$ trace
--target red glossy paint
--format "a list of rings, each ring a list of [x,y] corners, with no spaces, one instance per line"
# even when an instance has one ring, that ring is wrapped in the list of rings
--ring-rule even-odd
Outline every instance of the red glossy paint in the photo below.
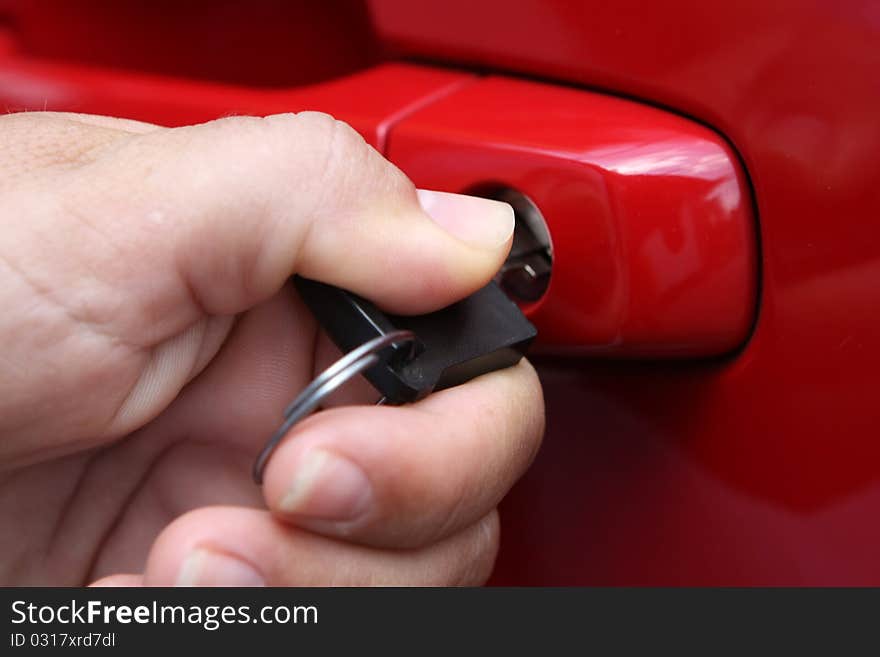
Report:
[[[880,188],[877,183],[880,155],[880,7],[870,0],[707,3],[693,0],[656,3],[553,0],[409,2],[401,0],[374,0],[371,4],[379,33],[407,54],[498,70],[516,71],[624,94],[671,107],[716,127],[731,140],[743,158],[755,189],[762,243],[762,300],[755,334],[737,357],[706,364],[628,364],[565,360],[542,366],[550,426],[536,466],[503,506],[503,542],[496,583],[709,584],[880,584],[880,409],[877,379],[880,368]]]
[[[699,124],[645,105],[599,94],[492,76],[461,88],[402,119],[392,130],[387,155],[421,187],[464,192],[487,182],[510,186],[526,194],[541,209],[553,239],[553,271],[546,295],[525,310],[539,329],[539,344],[545,348],[610,355],[665,356],[716,355],[742,345],[754,322],[756,295],[755,229],[747,186],[729,148],[717,135]]]
[[[363,0],[334,0],[330,2],[292,2],[288,0],[111,0],[0,0],[0,25],[6,23],[15,35],[16,50],[23,55],[56,61],[250,86],[284,88],[319,82],[353,73],[378,63],[382,50],[370,27],[370,17]]]
[[[107,70],[35,59],[18,54],[0,60],[0,99],[11,109],[60,109],[126,116],[171,125],[197,122],[232,113],[252,114],[321,109],[346,120],[382,151],[389,128],[394,125],[395,139],[389,156],[423,186],[462,190],[487,181],[504,182],[530,195],[542,210],[554,237],[554,275],[547,295],[527,311],[539,327],[544,348],[575,348],[584,352],[649,356],[712,355],[727,352],[744,342],[754,318],[756,293],[754,227],[744,180],[727,145],[711,131],[675,115],[635,103],[596,94],[499,78],[481,80],[469,75],[409,65],[386,64],[336,80],[287,90],[260,89]]]
[[[742,350],[723,359],[659,363],[567,358],[539,361],[548,407],[548,434],[536,465],[502,505],[502,547],[494,583],[516,584],[880,584],[880,413],[876,379],[880,364],[880,223],[880,188],[875,181],[880,165],[880,13],[874,1],[789,0],[710,3],[691,0],[600,2],[596,0],[424,0],[370,0],[371,21],[383,46],[439,64],[533,76],[656,103],[711,125],[729,139],[743,159],[753,185],[761,236],[762,293],[756,330]],[[116,95],[76,91],[77,69],[34,64],[25,78],[0,79],[0,92],[40,109],[44,95],[60,109],[126,114],[171,123],[208,119],[209,107],[190,100],[205,88],[158,81],[154,96],[138,95],[122,83],[129,74],[121,70]],[[217,113],[295,109],[284,97],[283,65],[264,60],[259,38],[250,49],[226,51],[216,45],[200,62],[178,65],[193,77],[220,80],[212,63],[228,58],[239,87],[212,85]],[[381,86],[344,98],[331,110],[343,117],[364,103],[380,103],[394,90]],[[11,18],[12,38],[0,35],[0,54],[20,49],[14,21],[31,3],[6,1],[0,7]],[[412,109],[445,85],[431,83],[410,97]],[[273,84],[279,96],[259,95],[244,86]],[[173,58],[161,66],[131,65],[152,70],[178,70]],[[289,67],[309,66],[308,57],[290,60]],[[303,26],[287,23],[292,40]],[[37,47],[23,56],[47,54]],[[61,42],[66,31],[52,28]],[[125,25],[137,37],[137,23]],[[249,27],[243,15],[236,28]]]
[[[450,92],[474,77],[465,74],[402,64],[387,64],[335,80],[284,90],[254,88],[71,65],[14,54],[0,59],[0,101],[9,111],[28,110],[68,111],[123,116],[170,126],[202,122],[226,115],[268,114],[293,111],[316,110],[327,112],[347,122],[360,132],[369,143],[381,150],[389,127],[409,112]]]

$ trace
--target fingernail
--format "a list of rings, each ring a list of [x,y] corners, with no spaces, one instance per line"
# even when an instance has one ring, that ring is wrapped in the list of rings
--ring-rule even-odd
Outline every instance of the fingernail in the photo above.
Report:
[[[281,510],[291,514],[332,521],[343,521],[355,519],[366,510],[372,500],[372,490],[368,478],[360,468],[350,461],[333,453],[320,449],[311,449],[304,453],[295,466],[291,482],[280,504]]]
[[[176,586],[201,586],[264,587],[266,583],[262,575],[250,564],[232,555],[205,548],[196,548],[185,559],[182,565],[177,579]]]
[[[476,246],[489,249],[498,247],[510,240],[514,227],[514,215],[512,207],[506,203],[472,196],[419,189],[417,193],[421,206],[434,221],[457,238]]]

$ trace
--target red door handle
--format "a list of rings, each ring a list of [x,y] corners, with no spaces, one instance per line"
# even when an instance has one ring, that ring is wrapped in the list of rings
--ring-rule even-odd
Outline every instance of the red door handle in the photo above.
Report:
[[[697,123],[647,105],[602,94],[492,76],[460,88],[400,121],[391,133],[388,154],[419,186],[460,192],[488,183],[514,188],[531,199],[546,219],[553,244],[553,264],[548,289],[540,300],[524,308],[539,330],[539,342],[546,347],[598,354],[634,356],[706,356],[733,350],[746,340],[755,318],[757,297],[757,256],[756,233],[747,181],[733,151],[721,136]]]

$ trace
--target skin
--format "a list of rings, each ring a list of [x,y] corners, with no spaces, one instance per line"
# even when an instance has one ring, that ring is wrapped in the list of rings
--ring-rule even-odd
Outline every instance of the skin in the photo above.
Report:
[[[250,463],[292,397],[337,355],[287,282],[293,272],[351,289],[395,313],[420,313],[440,308],[486,284],[510,249],[510,208],[490,201],[417,193],[411,182],[344,124],[316,112],[260,118],[237,117],[176,129],[105,117],[30,112],[0,118],[0,478],[0,581],[5,584],[80,585],[473,585],[489,576],[499,544],[497,504],[532,461],[543,434],[543,402],[537,377],[527,361],[401,408],[369,406],[377,394],[362,382],[352,383],[327,408],[293,429],[269,462],[262,489],[250,481]]]

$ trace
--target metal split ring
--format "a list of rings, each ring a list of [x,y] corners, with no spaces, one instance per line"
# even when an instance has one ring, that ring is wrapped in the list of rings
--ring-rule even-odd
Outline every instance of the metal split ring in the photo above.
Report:
[[[288,406],[283,413],[284,421],[278,429],[269,439],[258,455],[253,465],[252,476],[255,483],[261,486],[265,468],[273,452],[284,437],[295,424],[315,410],[326,397],[354,377],[380,362],[379,352],[392,345],[415,341],[415,335],[412,331],[401,330],[379,336],[363,344],[342,357],[316,377]],[[377,403],[383,403],[384,398]]]

